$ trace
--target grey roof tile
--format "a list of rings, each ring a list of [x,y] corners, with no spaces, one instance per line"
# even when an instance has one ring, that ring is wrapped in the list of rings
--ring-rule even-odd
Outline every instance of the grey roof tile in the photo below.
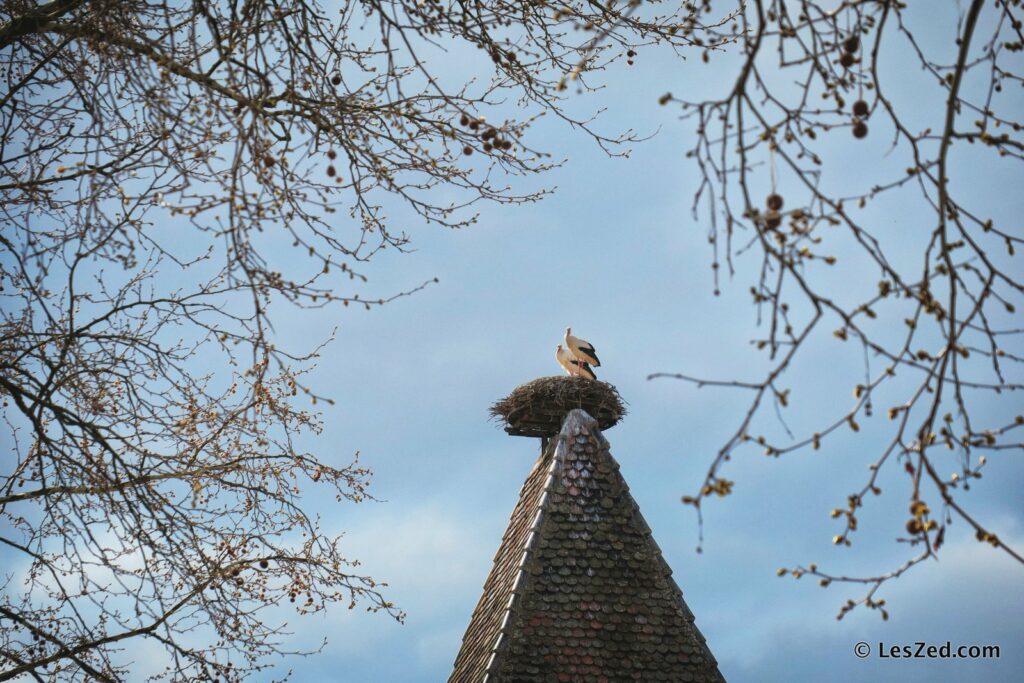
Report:
[[[630,681],[691,681],[695,683],[718,683],[724,680],[667,565],[621,475],[595,420],[578,408],[567,415],[558,436],[552,439],[526,480],[465,635],[449,683],[538,683],[552,681],[587,683]]]

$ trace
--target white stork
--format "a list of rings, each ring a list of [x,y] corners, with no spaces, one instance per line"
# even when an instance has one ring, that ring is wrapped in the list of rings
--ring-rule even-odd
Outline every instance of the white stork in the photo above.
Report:
[[[571,334],[571,327],[567,327],[565,332],[564,341],[566,346],[575,358],[587,364],[597,367],[601,365],[593,345],[586,341],[576,337]]]
[[[585,376],[591,379],[596,379],[596,375],[593,371],[589,364],[574,357],[572,353],[560,344],[557,347],[555,357],[560,366],[571,376]]]

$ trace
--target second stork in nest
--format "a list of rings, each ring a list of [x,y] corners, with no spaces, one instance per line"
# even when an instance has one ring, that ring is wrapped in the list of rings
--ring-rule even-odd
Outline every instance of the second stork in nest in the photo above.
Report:
[[[591,379],[597,379],[592,367],[599,367],[601,363],[592,344],[571,334],[571,327],[567,327],[564,338],[565,346],[558,345],[556,352],[556,359],[569,375],[578,375],[585,376]]]

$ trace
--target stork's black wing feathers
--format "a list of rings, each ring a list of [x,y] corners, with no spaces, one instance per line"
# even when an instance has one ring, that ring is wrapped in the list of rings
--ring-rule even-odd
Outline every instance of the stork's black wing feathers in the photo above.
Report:
[[[592,358],[593,362],[592,364],[596,367],[602,366],[593,346],[582,346],[579,348]]]
[[[589,364],[584,361],[575,359],[571,362],[578,367],[583,375],[595,380],[597,379],[595,373]]]

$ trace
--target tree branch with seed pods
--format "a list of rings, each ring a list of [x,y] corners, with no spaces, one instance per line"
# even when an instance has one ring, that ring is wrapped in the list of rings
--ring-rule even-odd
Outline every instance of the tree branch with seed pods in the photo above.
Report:
[[[565,108],[564,76],[575,68],[578,89],[596,89],[599,72],[654,43],[681,49],[696,46],[698,8],[655,4],[574,2],[365,2],[189,1],[13,0],[0,8],[0,65],[6,87],[0,97],[0,394],[12,449],[0,463],[0,550],[5,568],[0,595],[0,679],[126,680],[142,643],[163,653],[165,668],[152,679],[242,681],[279,664],[283,656],[316,652],[320,644],[290,651],[282,615],[291,608],[301,615],[339,605],[404,616],[335,536],[324,531],[306,494],[328,490],[339,505],[367,500],[370,472],[354,456],[305,450],[323,428],[317,406],[334,400],[315,389],[316,362],[324,347],[285,349],[273,331],[282,310],[372,308],[416,292],[434,279],[368,289],[368,262],[385,250],[406,251],[414,224],[470,227],[479,203],[515,204],[540,200],[548,190],[516,191],[516,182],[555,166],[530,136],[534,121],[548,115],[615,156],[637,133],[605,134],[592,117],[579,118]],[[455,78],[435,65],[446,59],[473,65],[472,78]]]
[[[688,101],[666,93],[660,103],[677,107],[698,132],[687,157],[695,162],[702,178],[692,206],[694,217],[708,225],[715,295],[723,275],[755,274],[751,294],[766,335],[751,342],[766,356],[766,373],[759,379],[702,378],[692,374],[661,372],[649,376],[749,392],[752,398],[732,435],[714,456],[699,491],[682,499],[697,510],[702,543],[706,499],[731,493],[730,463],[744,447],[755,444],[775,459],[802,449],[829,450],[840,431],[882,434],[888,445],[867,462],[869,474],[831,515],[840,525],[832,543],[851,546],[861,510],[883,493],[878,481],[883,472],[903,470],[903,488],[887,494],[906,498],[906,515],[895,525],[897,541],[913,551],[893,569],[862,576],[849,575],[812,564],[778,570],[779,576],[815,576],[821,585],[864,586],[865,592],[841,605],[838,618],[861,605],[889,617],[878,591],[922,562],[937,558],[955,529],[1024,564],[1020,549],[1009,546],[995,529],[969,511],[985,468],[1012,464],[1001,454],[1024,449],[1024,418],[1019,413],[1024,348],[1014,314],[1024,292],[1017,252],[1023,238],[1019,225],[999,224],[968,190],[978,170],[1021,178],[1021,125],[1007,89],[1021,87],[1021,12],[1019,1],[971,0],[955,23],[937,28],[899,0],[827,2],[755,0],[737,5],[736,20],[713,39],[738,42],[744,59],[735,80],[719,99]],[[853,404],[830,414],[810,433],[795,434],[782,417],[799,392],[787,385],[815,346],[823,346],[830,335],[839,349],[855,344],[863,359],[863,379],[853,385]],[[873,206],[919,206],[931,227],[908,252]],[[938,111],[913,110],[894,90],[895,73],[916,70],[898,59],[908,53],[941,104]],[[869,145],[884,137],[887,143],[876,161],[862,155],[852,163],[839,151]],[[850,383],[825,371],[818,382],[835,396],[849,395]],[[854,190],[833,181],[844,166],[857,169]],[[944,52],[922,47],[923,32],[944,35]],[[759,433],[777,416],[782,432],[778,437]],[[821,403],[800,417],[821,421]],[[885,400],[884,421],[874,416],[874,408]],[[905,164],[905,171],[886,175],[895,164]],[[932,127],[917,128],[926,116]]]

